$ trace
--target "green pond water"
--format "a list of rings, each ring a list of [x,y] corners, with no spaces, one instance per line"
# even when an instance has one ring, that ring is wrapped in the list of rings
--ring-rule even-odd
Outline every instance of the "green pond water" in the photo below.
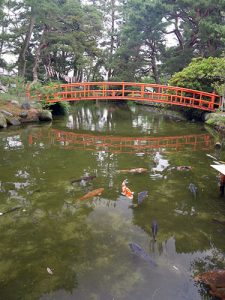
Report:
[[[214,160],[205,154],[211,154],[221,160],[225,160],[225,153],[223,149],[219,151],[214,149],[215,139],[202,124],[175,120],[147,107],[139,106],[118,106],[100,103],[95,105],[74,106],[69,116],[55,119],[52,124],[36,124],[0,130],[0,299],[9,300],[19,299],[62,300],[80,299],[89,300],[116,300],[120,299],[145,300],[211,299],[202,287],[194,283],[193,278],[199,272],[225,267],[225,226],[211,222],[213,218],[225,220],[225,199],[219,197],[216,171],[210,167]],[[131,250],[129,243],[137,243],[157,265],[156,267]],[[121,182],[128,178],[128,187],[135,193],[133,201],[121,195]],[[85,200],[79,200],[84,194],[99,188],[104,188],[102,195]],[[131,205],[137,203],[137,194],[142,191],[148,191],[148,196],[138,208]],[[133,168],[147,168],[147,172],[140,174],[124,173],[119,171]],[[151,224],[154,219],[158,222],[158,234],[155,243],[152,237]],[[88,175],[95,175],[94,180],[70,183],[72,181]],[[197,186],[197,197],[188,189],[190,182]],[[192,166],[191,170],[178,171],[177,166]]]

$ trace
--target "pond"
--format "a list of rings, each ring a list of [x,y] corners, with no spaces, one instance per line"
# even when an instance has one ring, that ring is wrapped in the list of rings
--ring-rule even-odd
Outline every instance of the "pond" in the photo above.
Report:
[[[0,248],[0,298],[10,300],[19,299],[62,300],[81,299],[106,300],[110,299],[149,300],[211,299],[202,288],[194,283],[193,278],[198,272],[225,267],[225,245],[224,240],[225,226],[211,222],[213,218],[225,220],[225,199],[219,197],[217,172],[209,166],[214,160],[206,154],[214,156],[221,160],[225,160],[225,152],[214,150],[215,141],[213,136],[203,124],[177,120],[148,107],[142,106],[118,105],[107,103],[91,104],[74,106],[69,116],[56,119],[52,124],[40,125],[35,124],[0,131],[0,171],[0,227],[1,231]],[[121,185],[124,179],[128,180],[127,186],[135,193],[132,201],[121,194]],[[104,189],[101,195],[83,200],[79,199],[89,192],[100,188]],[[142,191],[148,191],[148,196],[137,207],[137,194]],[[151,225],[154,219],[158,224],[158,233],[155,242],[152,236]],[[135,168],[146,168],[146,172],[136,174],[125,171]],[[137,253],[131,249],[134,244],[139,245],[144,252]],[[190,191],[189,186],[192,182],[197,188],[196,195]],[[191,166],[190,170],[179,170],[178,166]],[[88,176],[94,176],[89,180],[76,181]]]

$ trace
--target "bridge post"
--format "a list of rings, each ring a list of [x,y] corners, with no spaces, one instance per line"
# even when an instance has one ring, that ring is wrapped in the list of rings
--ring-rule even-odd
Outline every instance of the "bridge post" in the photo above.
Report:
[[[106,84],[104,82],[102,90],[102,96],[105,97],[106,95]]]
[[[86,84],[84,84],[83,89],[83,96],[86,97]]]
[[[144,98],[144,92],[145,86],[143,84],[141,87],[141,98]]]
[[[222,98],[221,96],[220,107],[220,108],[223,112],[224,111],[225,101],[225,88],[224,91]]]
[[[215,99],[215,92],[214,90],[211,98],[211,100],[210,109],[214,109]]]

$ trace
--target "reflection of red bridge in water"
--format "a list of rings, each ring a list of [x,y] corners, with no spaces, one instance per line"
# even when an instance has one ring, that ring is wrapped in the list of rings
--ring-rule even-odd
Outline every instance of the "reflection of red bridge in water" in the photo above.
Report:
[[[212,136],[208,134],[198,134],[177,136],[161,137],[127,137],[103,135],[81,134],[53,129],[48,131],[46,136],[42,131],[29,135],[29,145],[35,144],[36,141],[43,141],[47,139],[48,143],[52,145],[59,145],[66,149],[101,151],[116,153],[126,153],[130,154],[137,153],[148,153],[154,150],[165,149],[169,149],[172,151],[180,151],[186,148],[193,150],[208,150],[215,144]]]
[[[83,83],[76,83],[56,85],[53,87],[46,88],[47,94],[32,94],[31,90],[27,89],[27,98],[37,97],[41,100],[48,102],[78,101],[95,100],[130,100],[140,102],[146,102],[166,104],[187,107],[193,108],[206,111],[213,111],[221,106],[221,97],[213,93],[209,93],[185,88],[154,84],[150,84],[129,82],[85,82]]]

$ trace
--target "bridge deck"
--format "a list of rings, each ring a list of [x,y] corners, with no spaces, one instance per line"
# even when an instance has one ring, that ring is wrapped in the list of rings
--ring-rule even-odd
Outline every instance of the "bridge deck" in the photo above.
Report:
[[[188,107],[208,111],[213,111],[221,106],[221,97],[213,93],[209,93],[185,88],[162,85],[125,82],[87,82],[83,83],[76,83],[56,85],[55,87],[46,89],[49,93],[34,95],[33,96],[29,90],[27,92],[27,97],[37,97],[41,100],[50,103],[66,101],[105,100],[131,100],[136,101],[158,103]]]

